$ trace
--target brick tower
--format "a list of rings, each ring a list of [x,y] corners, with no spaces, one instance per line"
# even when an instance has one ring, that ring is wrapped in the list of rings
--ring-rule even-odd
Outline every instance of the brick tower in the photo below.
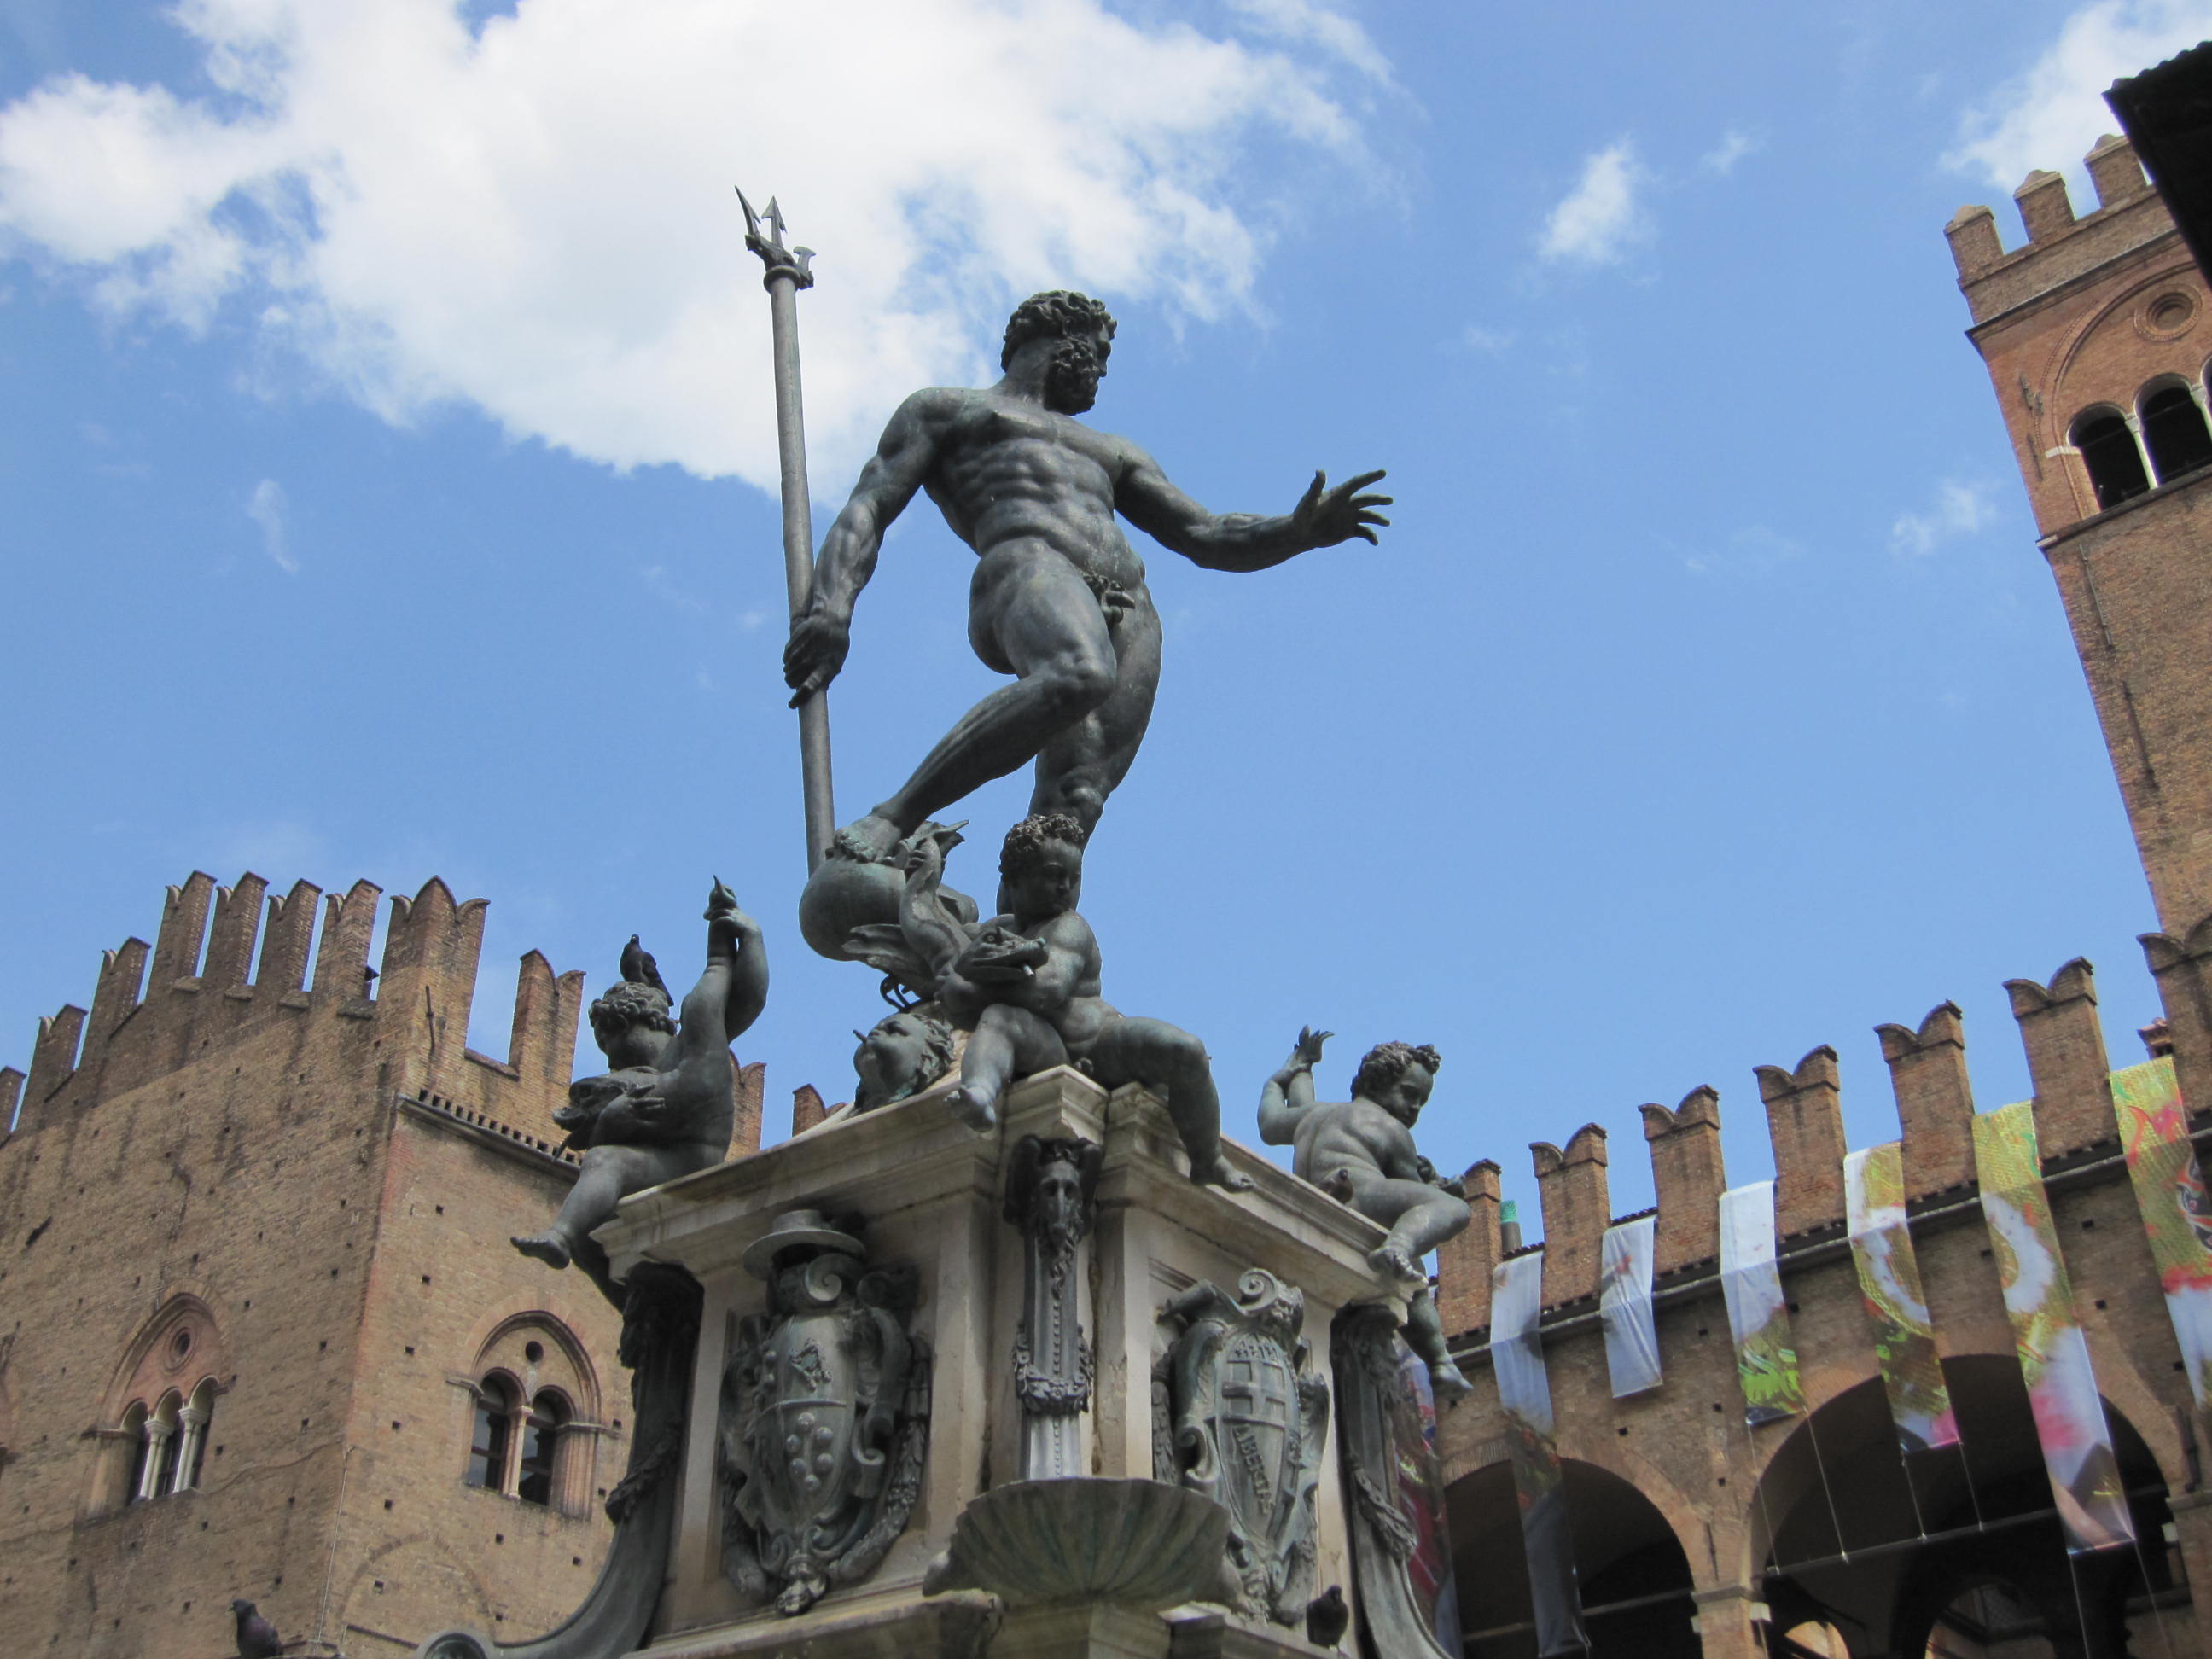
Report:
[[[2086,158],[2100,203],[2077,219],[2058,173],[2034,172],[2014,193],[2028,240],[2008,252],[1988,207],[1963,208],[1946,228],[1973,322],[1969,333],[1989,369],[2098,712],[2164,932],[2179,937],[2212,910],[2212,424],[2208,424],[2204,370],[2212,354],[2212,297],[2130,144],[2108,136]]]
[[[255,1600],[297,1656],[405,1656],[427,1633],[459,1617],[512,1640],[556,1625],[588,1590],[611,1534],[601,1508],[628,1455],[629,1382],[616,1354],[618,1319],[579,1273],[557,1273],[513,1250],[507,1236],[543,1226],[576,1176],[549,1119],[568,1085],[585,977],[524,957],[505,1060],[465,1046],[486,906],[457,902],[441,880],[391,903],[380,976],[368,969],[380,895],[366,881],[325,899],[304,881],[280,897],[250,874],[227,889],[198,873],[169,892],[155,945],[132,939],[106,956],[91,1001],[42,1020],[28,1073],[0,1071],[0,1652],[106,1659],[212,1659],[234,1653],[230,1598]],[[759,1066],[740,1078],[736,1154],[757,1146]]]

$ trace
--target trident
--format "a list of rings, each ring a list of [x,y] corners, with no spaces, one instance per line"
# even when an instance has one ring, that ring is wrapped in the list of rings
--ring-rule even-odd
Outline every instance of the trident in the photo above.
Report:
[[[744,245],[762,258],[766,268],[763,283],[770,298],[775,388],[779,442],[784,556],[789,610],[794,624],[810,604],[814,572],[810,501],[806,471],[795,298],[797,291],[813,286],[811,248],[787,248],[784,225],[776,200],[772,197],[763,215],[756,215],[740,189],[738,195],[749,227]],[[808,868],[811,876],[836,831],[826,687],[798,705]]]

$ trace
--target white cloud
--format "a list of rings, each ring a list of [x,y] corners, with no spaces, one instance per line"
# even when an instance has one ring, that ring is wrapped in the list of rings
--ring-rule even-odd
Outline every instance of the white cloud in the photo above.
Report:
[[[1395,82],[1388,60],[1358,23],[1310,0],[1230,0],[1233,9],[1258,27],[1286,40],[1310,43],[1322,47],[1380,83],[1391,86]]]
[[[1993,520],[1994,508],[1984,487],[1947,479],[1939,487],[1935,505],[1926,513],[1900,513],[1890,530],[1892,552],[1905,556],[1926,556],[1947,542],[1979,532]]]
[[[1650,224],[1637,196],[1648,178],[1637,158],[1632,140],[1625,137],[1589,156],[1576,188],[1552,210],[1538,243],[1539,252],[1544,259],[1597,264],[1617,263],[1628,246],[1649,234]]]
[[[1729,175],[1741,161],[1763,148],[1763,142],[1734,127],[1725,131],[1717,146],[1700,158],[1699,166],[1706,171],[1723,177]]]
[[[1366,167],[1352,103],[1389,70],[1364,33],[1316,0],[1243,0],[1242,33],[1211,38],[1184,24],[1140,27],[1093,0],[848,0],[831,7],[732,0],[527,0],[472,31],[452,0],[183,0],[173,15],[196,46],[212,96],[62,76],[0,110],[0,246],[83,276],[111,311],[153,313],[198,330],[226,305],[363,404],[398,422],[447,401],[478,406],[509,431],[619,466],[665,462],[774,487],[775,464],[764,303],[731,185],[782,200],[794,240],[821,250],[802,312],[810,432],[823,477],[848,472],[896,400],[917,386],[982,373],[1012,299],[1064,284],[1206,318],[1245,306],[1278,210],[1310,191],[1315,159]]]
[[[272,561],[287,574],[296,574],[300,566],[288,547],[285,494],[279,483],[264,477],[254,487],[246,509],[246,516],[261,530],[264,550]]]
[[[1517,337],[1516,331],[1489,329],[1469,324],[1462,331],[1462,343],[1469,350],[1486,355],[1500,355],[1514,343]]]
[[[1762,576],[1804,557],[1808,550],[1802,541],[1781,533],[1765,525],[1750,525],[1735,531],[1721,544],[1683,555],[1683,566],[1692,573],[1701,576],[1747,578]]]
[[[2021,76],[1964,116],[1959,147],[1945,157],[1947,163],[2008,192],[2036,168],[2064,172],[2081,181],[2080,161],[2102,134],[2116,131],[2118,123],[2100,94],[2118,78],[2133,75],[2212,35],[2212,0],[2098,0],[2069,15],[2051,47]],[[2077,210],[2087,210],[2094,199],[2077,198]]]

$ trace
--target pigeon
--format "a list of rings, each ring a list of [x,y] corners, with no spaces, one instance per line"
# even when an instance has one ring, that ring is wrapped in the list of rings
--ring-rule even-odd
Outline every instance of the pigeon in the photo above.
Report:
[[[275,1627],[257,1612],[255,1602],[240,1598],[233,1600],[229,1607],[235,1617],[237,1654],[240,1659],[280,1659],[283,1644]]]
[[[1323,1593],[1309,1601],[1306,1611],[1306,1633],[1308,1641],[1322,1648],[1334,1648],[1340,1641],[1348,1626],[1350,1611],[1340,1586],[1332,1584]]]
[[[624,982],[648,984],[667,996],[667,990],[652,954],[642,949],[639,935],[634,933],[621,954],[619,971]]]

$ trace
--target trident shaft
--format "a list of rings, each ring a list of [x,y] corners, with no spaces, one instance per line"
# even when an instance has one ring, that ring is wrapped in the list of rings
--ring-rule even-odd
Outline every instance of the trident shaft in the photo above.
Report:
[[[785,564],[790,615],[795,623],[811,603],[814,567],[799,366],[796,293],[813,285],[811,248],[787,248],[779,205],[772,197],[763,215],[756,215],[740,189],[739,202],[747,221],[746,246],[762,258],[766,267],[763,283],[770,300]],[[826,687],[798,706],[808,870],[811,875],[836,830]]]

